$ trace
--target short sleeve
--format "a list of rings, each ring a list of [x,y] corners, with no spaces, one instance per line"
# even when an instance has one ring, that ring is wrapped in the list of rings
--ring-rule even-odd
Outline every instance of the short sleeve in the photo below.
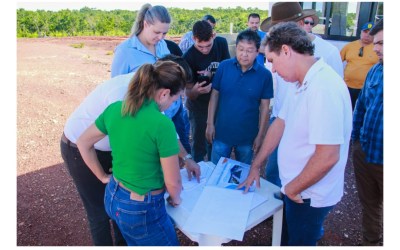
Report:
[[[160,158],[164,158],[169,157],[175,155],[179,153],[179,147],[177,139],[177,134],[174,125],[171,120],[170,120],[166,117],[162,117],[165,118],[161,120],[158,127],[157,138],[157,145],[160,156]]]

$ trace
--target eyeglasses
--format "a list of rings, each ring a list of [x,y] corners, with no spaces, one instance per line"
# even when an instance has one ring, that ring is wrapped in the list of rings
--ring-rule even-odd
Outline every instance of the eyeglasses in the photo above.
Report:
[[[363,51],[364,47],[361,47],[359,50],[359,54],[358,55],[359,57],[363,57]]]
[[[312,21],[305,20],[304,23],[304,24],[308,25],[308,24],[312,25],[316,24]]]
[[[257,52],[257,49],[248,49],[246,50],[242,48],[237,48],[237,54],[245,54],[249,55],[254,53]]]

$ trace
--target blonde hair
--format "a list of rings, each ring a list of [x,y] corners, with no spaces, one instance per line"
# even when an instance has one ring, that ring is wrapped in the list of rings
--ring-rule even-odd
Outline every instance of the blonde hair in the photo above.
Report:
[[[184,69],[176,63],[171,61],[159,61],[154,64],[143,64],[134,75],[130,82],[127,93],[125,97],[122,112],[122,116],[129,115],[134,116],[144,104],[154,99],[154,95],[156,91],[162,88],[169,89],[170,91],[170,96],[176,95],[178,93],[184,88],[186,81],[186,75]]]
[[[144,21],[145,21],[149,24],[154,25],[156,21],[158,21],[162,23],[171,23],[171,17],[167,9],[163,6],[153,6],[147,3],[147,4],[143,5],[137,14],[137,16],[131,30],[131,36],[137,36],[143,31],[144,27]]]

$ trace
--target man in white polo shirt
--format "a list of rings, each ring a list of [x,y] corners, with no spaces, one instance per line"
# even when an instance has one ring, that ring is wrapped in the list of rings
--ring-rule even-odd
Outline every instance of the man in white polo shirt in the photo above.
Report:
[[[279,144],[278,157],[279,172],[282,183],[281,191],[284,195],[285,215],[287,227],[288,242],[282,242],[283,245],[300,246],[315,246],[321,235],[321,229],[326,216],[336,203],[340,201],[343,194],[344,178],[344,172],[347,161],[349,144],[352,127],[352,114],[351,101],[346,85],[341,77],[321,58],[314,57],[314,46],[307,36],[307,33],[294,22],[284,22],[272,27],[265,42],[265,50],[267,59],[272,65],[272,71],[278,73],[285,81],[289,82],[286,99],[276,119],[269,128],[260,150],[252,164],[250,173],[246,181],[237,187],[246,186],[246,192],[255,180],[259,188],[260,169],[265,160]]]
[[[316,14],[315,10],[303,10],[298,2],[275,2],[271,9],[271,17],[264,21],[261,27],[262,30],[266,31],[278,23],[292,21],[296,22],[299,26],[304,29],[304,19],[308,17],[314,17]],[[339,50],[335,46],[312,33],[308,33],[309,38],[315,46],[314,52],[314,56],[323,58],[326,63],[333,68],[340,77],[343,78],[343,64],[341,59]],[[276,83],[274,86],[274,94],[273,105],[270,120],[270,125],[278,115],[286,96],[287,88],[290,84],[286,81],[276,74],[273,74]],[[281,182],[278,171],[277,156],[277,150],[269,156],[266,168],[266,175],[267,180],[280,187],[281,187]]]

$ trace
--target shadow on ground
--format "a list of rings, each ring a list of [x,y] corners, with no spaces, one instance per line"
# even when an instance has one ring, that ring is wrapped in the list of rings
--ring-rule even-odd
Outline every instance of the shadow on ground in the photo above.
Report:
[[[17,246],[88,246],[92,245],[84,209],[71,178],[62,163],[23,175],[17,176]],[[348,164],[345,173],[345,193],[343,199],[331,212],[325,222],[325,234],[319,243],[320,246],[353,246],[359,244],[361,237],[361,211],[355,186],[352,164]],[[272,244],[272,219],[269,218],[245,233],[243,241],[233,241],[223,245],[227,246],[267,246]],[[182,246],[198,246],[177,229],[178,236]]]
[[[62,163],[23,175],[17,176],[17,246],[90,246],[91,242],[85,213],[80,199],[73,183],[65,167]]]

